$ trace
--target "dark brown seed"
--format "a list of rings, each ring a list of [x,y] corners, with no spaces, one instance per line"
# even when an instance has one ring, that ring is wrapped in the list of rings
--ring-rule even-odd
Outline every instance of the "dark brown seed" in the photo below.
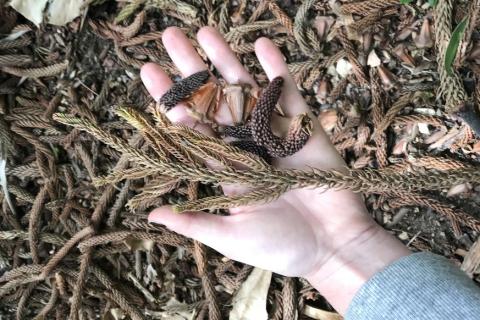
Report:
[[[290,126],[287,136],[283,139],[273,134],[271,127],[271,123],[272,113],[280,96],[283,80],[280,76],[271,81],[260,97],[252,113],[250,125],[253,139],[255,143],[266,148],[271,156],[276,157],[287,157],[299,151],[306,143],[311,135],[312,127],[312,122],[309,116],[305,114],[295,117]]]
[[[236,138],[239,139],[252,139],[251,130],[250,126],[247,124],[248,125],[236,126],[224,126],[220,128],[220,132],[223,136]]]
[[[206,83],[209,77],[209,73],[207,69],[193,74],[189,76],[174,84],[159,100],[159,104],[164,106],[165,111],[169,111],[179,103],[187,98],[204,84]]]

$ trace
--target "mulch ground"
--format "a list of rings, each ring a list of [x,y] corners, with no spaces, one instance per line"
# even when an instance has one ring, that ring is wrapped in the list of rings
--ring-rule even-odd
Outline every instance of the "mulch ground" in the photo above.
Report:
[[[455,170],[478,165],[480,153],[480,141],[451,103],[463,98],[474,103],[480,101],[480,76],[479,7],[457,1],[454,9],[441,7],[454,1],[439,1],[435,10],[425,0],[403,5],[396,0],[354,1],[293,0],[220,2],[207,0],[96,1],[91,1],[85,14],[63,27],[44,25],[37,27],[8,7],[0,7],[0,161],[6,161],[6,174],[11,207],[3,191],[0,224],[0,314],[2,319],[66,319],[71,315],[73,319],[120,319],[124,316],[134,319],[227,319],[234,295],[248,276],[252,267],[235,262],[197,243],[146,221],[148,212],[159,205],[180,203],[187,199],[188,189],[180,187],[160,196],[134,198],[153,181],[133,179],[97,188],[91,181],[113,170],[124,170],[130,167],[128,158],[85,133],[54,121],[51,115],[60,112],[84,118],[140,148],[146,144],[132,127],[114,114],[115,107],[127,105],[143,112],[152,101],[139,79],[139,68],[146,62],[157,62],[175,79],[180,78],[161,43],[162,30],[171,25],[180,26],[195,43],[195,33],[201,26],[210,25],[219,29],[259,84],[266,85],[267,79],[253,53],[253,43],[259,36],[268,36],[280,47],[302,93],[350,168],[392,169],[398,172],[417,169]],[[480,229],[480,187],[469,182],[438,192],[389,192],[364,195],[372,217],[415,251],[431,251],[449,258],[478,280],[478,264],[472,263],[472,248]],[[305,280],[274,276],[267,298],[267,310],[271,319],[311,318],[303,315],[306,305],[325,310],[333,309]],[[441,38],[465,17],[471,18],[454,63],[456,79],[442,71]],[[133,198],[136,205],[133,213],[124,206]],[[437,15],[449,13],[449,25]],[[206,188],[199,191],[206,194],[219,191]]]

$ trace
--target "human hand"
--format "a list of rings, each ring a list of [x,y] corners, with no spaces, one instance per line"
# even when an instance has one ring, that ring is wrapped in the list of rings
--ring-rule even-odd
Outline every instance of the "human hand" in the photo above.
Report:
[[[203,212],[173,213],[170,206],[158,208],[150,214],[149,221],[163,224],[172,230],[202,242],[232,259],[288,276],[304,276],[341,312],[345,310],[354,294],[372,275],[400,257],[408,254],[408,250],[374,222],[368,214],[359,195],[346,191],[305,188],[288,191],[276,200],[266,204],[230,209],[230,216],[218,216]],[[279,49],[269,39],[261,38],[255,42],[255,52],[269,79],[281,76],[285,80],[279,102],[288,118],[308,111],[314,123],[314,131],[307,143],[300,151],[289,157],[274,160],[274,165],[280,168],[310,169],[343,169],[345,165],[299,92]],[[214,28],[204,27],[197,33],[198,42],[212,63],[226,81],[231,84],[242,83],[258,86],[253,78],[240,63],[220,34]],[[163,35],[163,42],[169,55],[184,77],[208,68],[187,38],[178,28],[167,28]],[[159,65],[148,63],[141,69],[141,77],[150,94],[157,100],[171,87],[172,82]],[[170,120],[186,124],[211,135],[211,129],[188,116],[185,105],[179,105],[166,113]],[[290,122],[276,116],[272,124],[279,131],[285,131]],[[228,196],[246,191],[242,186],[221,186]],[[231,123],[226,107],[221,108],[218,115],[218,121],[223,124]]]

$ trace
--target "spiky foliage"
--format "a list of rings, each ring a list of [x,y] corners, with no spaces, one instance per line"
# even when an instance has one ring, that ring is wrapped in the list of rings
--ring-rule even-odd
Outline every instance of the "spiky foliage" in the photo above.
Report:
[[[465,182],[480,182],[480,173],[477,169],[469,168],[443,171],[431,170],[417,170],[409,172],[394,172],[390,170],[351,170],[346,168],[342,171],[313,169],[307,170],[280,170],[270,166],[260,157],[227,144],[220,139],[207,136],[185,126],[172,124],[156,108],[152,109],[157,126],[150,126],[151,120],[134,109],[120,108],[117,113],[123,117],[131,124],[140,130],[147,141],[151,141],[151,150],[138,149],[131,146],[125,141],[105,131],[90,121],[62,114],[54,114],[54,120],[88,132],[104,143],[129,156],[135,167],[97,179],[96,184],[115,183],[123,179],[142,178],[155,181],[138,196],[142,199],[158,197],[178,183],[196,181],[218,185],[224,183],[229,184],[240,183],[253,189],[248,193],[231,197],[226,196],[206,198],[175,206],[176,211],[203,209],[214,209],[272,201],[288,190],[305,187],[326,187],[338,189],[348,189],[358,192],[380,193],[392,190],[417,191],[426,190],[439,190]],[[205,166],[204,161],[205,157],[221,165]],[[240,162],[242,169],[237,168]],[[163,154],[160,150],[166,150]]]

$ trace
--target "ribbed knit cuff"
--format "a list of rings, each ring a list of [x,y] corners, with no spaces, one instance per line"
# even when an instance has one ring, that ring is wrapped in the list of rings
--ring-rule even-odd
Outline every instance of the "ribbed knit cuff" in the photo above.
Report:
[[[418,319],[432,320],[443,319],[459,319],[466,320],[480,319],[480,288],[458,268],[445,258],[431,253],[415,253],[400,259],[376,274],[358,290],[347,311],[345,319],[359,320],[366,319],[370,320],[383,319],[407,320]]]

